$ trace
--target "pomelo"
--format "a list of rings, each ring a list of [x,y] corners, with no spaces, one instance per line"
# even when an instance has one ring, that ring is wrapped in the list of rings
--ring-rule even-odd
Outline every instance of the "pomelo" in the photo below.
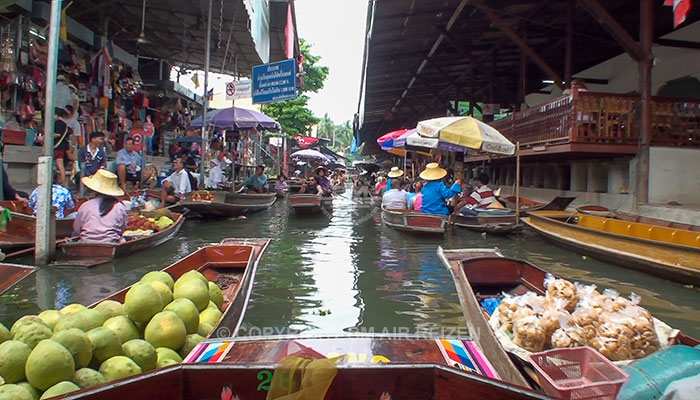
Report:
[[[69,351],[56,341],[48,339],[39,342],[28,357],[25,369],[27,380],[31,385],[41,390],[45,390],[58,383],[72,378],[75,372],[75,363]]]
[[[208,288],[210,299],[216,305],[218,309],[221,309],[224,300],[222,291],[221,290],[214,282],[208,282]]]
[[[207,284],[200,281],[197,279],[191,278],[185,281],[180,284],[176,284],[173,294],[174,299],[187,298],[191,300],[197,307],[198,311],[202,311],[207,307],[210,300],[208,288]]]
[[[212,324],[205,322],[202,323],[201,322],[196,333],[204,337],[208,337],[210,335],[214,328]]]
[[[121,315],[127,315],[124,306],[120,302],[113,300],[105,300],[96,305],[94,308],[97,311],[104,317],[105,321],[110,318]]]
[[[173,301],[164,308],[164,311],[172,311],[182,320],[185,325],[187,333],[196,333],[199,325],[199,311],[192,301],[186,298],[181,298]]]
[[[207,308],[210,308],[219,309],[219,308],[215,303],[210,300],[208,304]]]
[[[143,372],[147,372],[156,368],[157,358],[157,353],[154,347],[147,341],[140,339],[134,339],[122,344],[122,350],[124,355],[130,358],[139,365]]]
[[[139,283],[133,285],[126,294],[124,305],[126,312],[130,319],[136,322],[147,322],[157,313],[161,311],[163,307],[161,297],[155,289],[149,283]]]
[[[133,322],[128,317],[121,315],[123,316],[116,316],[109,319],[102,326],[113,331],[119,338],[121,344],[125,343],[130,340],[137,339],[141,337],[140,333],[138,329]]]
[[[4,324],[0,323],[0,343],[7,341],[5,340],[9,340],[13,337],[12,336],[10,332],[5,326]]]
[[[70,381],[61,381],[48,389],[44,392],[40,398],[40,400],[48,399],[72,392],[80,390],[80,387],[74,383]]]
[[[99,372],[102,374],[107,382],[124,378],[142,373],[141,369],[134,361],[127,357],[123,356],[115,356],[101,363]]]
[[[54,333],[51,339],[57,342],[67,349],[74,359],[76,369],[82,368],[87,366],[92,358],[93,354],[92,345],[86,333],[79,329],[75,328],[71,328]]]
[[[5,384],[0,386],[0,400],[34,400],[31,394],[27,389],[20,385],[10,384]]]
[[[163,360],[159,360],[157,363],[157,368],[164,368],[172,365],[176,365],[181,364],[175,360],[169,359],[165,359]]]
[[[160,281],[155,280],[153,281],[147,282],[150,286],[158,292],[161,297],[161,301],[163,305],[169,304],[173,299],[173,295],[171,289],[164,283]]]
[[[199,317],[200,323],[204,322],[212,325],[213,326],[217,325],[222,316],[222,312],[217,309],[211,308],[207,308],[201,312]]]
[[[155,347],[167,347],[175,350],[179,349],[183,346],[187,333],[185,325],[175,313],[171,311],[164,311],[155,315],[148,324],[145,330],[144,338]]]
[[[91,343],[93,351],[93,365],[98,365],[110,358],[121,354],[121,344],[119,341],[119,337],[112,331],[103,327],[99,327],[87,332],[88,337]]]
[[[37,315],[46,326],[53,330],[55,326],[61,315],[59,311],[50,309],[51,310],[46,310]]]
[[[62,316],[56,323],[54,327],[54,332],[66,329],[76,328],[86,332],[101,326],[105,321],[102,314],[94,309],[83,309],[70,314]]]
[[[202,335],[196,334],[190,334],[186,336],[185,343],[179,351],[179,355],[184,359],[192,350],[197,345],[205,339]]]
[[[193,278],[200,281],[206,285],[208,281],[206,277],[198,271],[196,270],[190,270],[178,278],[174,285],[174,289],[178,287],[178,285],[183,283]]]
[[[41,323],[31,322],[22,325],[18,328],[13,337],[13,339],[23,342],[31,348],[33,348],[42,340],[50,338],[53,332],[46,326]]]
[[[26,362],[32,350],[28,345],[23,342],[15,340],[9,340],[0,344],[0,374],[4,379],[6,383],[12,384],[21,381],[25,379],[25,368]]]
[[[182,358],[180,357],[178,353],[173,350],[168,348],[161,347],[156,349],[157,355],[157,368],[162,368],[169,365],[178,364],[182,362]]]
[[[10,330],[10,335],[14,336],[19,328],[24,325],[31,323],[37,323],[45,325],[44,323],[38,316],[34,315],[25,315],[17,320],[12,326]]]
[[[85,388],[98,385],[106,382],[104,376],[99,372],[93,369],[89,368],[82,368],[77,370],[72,380],[72,382],[79,386],[81,388]]]
[[[74,303],[69,305],[68,305],[63,308],[60,310],[60,314],[65,315],[69,315],[85,309],[88,309],[83,305],[78,303]]]
[[[41,395],[39,391],[30,384],[29,383],[25,381],[26,382],[20,382],[15,385],[20,386],[27,390],[30,394],[31,395],[33,400],[39,400]]]
[[[170,290],[172,291],[174,287],[174,281],[172,277],[169,273],[162,271],[152,271],[147,273],[141,278],[141,282],[150,282],[155,280],[163,283],[167,285]]]

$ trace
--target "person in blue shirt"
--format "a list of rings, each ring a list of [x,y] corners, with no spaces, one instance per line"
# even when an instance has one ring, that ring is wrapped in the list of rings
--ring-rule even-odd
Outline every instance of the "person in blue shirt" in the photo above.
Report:
[[[104,133],[98,131],[90,133],[89,138],[90,140],[87,145],[80,149],[78,156],[78,160],[84,168],[85,176],[92,176],[101,168],[105,168],[107,163],[107,157],[104,148],[102,147],[104,138]]]
[[[258,165],[256,168],[256,173],[245,180],[242,184],[242,188],[247,188],[249,192],[256,193],[263,193],[267,192],[268,188],[267,186],[268,176],[264,173],[265,167],[264,165]]]
[[[449,215],[450,212],[446,205],[446,200],[455,196],[461,192],[461,179],[458,179],[449,189],[441,180],[447,175],[447,171],[439,166],[437,163],[431,163],[427,165],[425,170],[420,174],[420,178],[426,181],[422,189],[422,201],[421,212],[432,214]]]
[[[140,182],[142,173],[141,168],[142,159],[140,154],[134,150],[134,142],[132,138],[127,138],[124,143],[124,148],[119,151],[117,155],[117,174],[119,178],[119,183],[122,190],[127,191],[126,182],[130,182],[138,187]],[[145,170],[143,174],[144,181],[148,180],[151,175],[151,170]]]
[[[58,178],[55,176],[53,180],[54,182],[52,186],[52,207],[56,208],[55,214],[56,218],[64,218],[67,216],[66,211],[75,209],[75,204],[70,190],[56,183]],[[35,214],[38,207],[38,195],[39,187],[36,187],[29,197],[29,207],[33,209]]]

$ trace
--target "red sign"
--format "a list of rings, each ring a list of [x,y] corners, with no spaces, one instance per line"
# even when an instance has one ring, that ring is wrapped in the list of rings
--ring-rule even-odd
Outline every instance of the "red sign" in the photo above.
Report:
[[[307,148],[317,143],[318,143],[319,139],[317,138],[309,137],[305,136],[295,135],[294,138],[296,141],[298,146],[303,148]]]

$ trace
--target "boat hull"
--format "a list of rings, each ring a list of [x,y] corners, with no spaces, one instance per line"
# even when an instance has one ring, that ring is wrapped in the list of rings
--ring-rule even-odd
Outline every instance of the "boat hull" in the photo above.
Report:
[[[182,201],[171,207],[173,211],[182,212],[189,209],[189,215],[196,216],[203,218],[226,218],[239,216],[248,213],[260,211],[268,208],[272,206],[276,200],[277,196],[276,192],[260,194],[251,194],[235,193],[219,191],[208,192],[214,198],[210,200],[195,200],[195,192],[187,194]]]
[[[32,273],[36,270],[36,268],[22,265],[10,264],[0,264],[0,296],[20,281]]]
[[[421,234],[444,234],[447,226],[447,216],[423,213],[406,210],[393,210],[382,208],[382,212],[381,216],[383,223],[392,228],[400,231]]]
[[[520,197],[519,202],[520,212],[526,215],[530,212],[535,211],[565,211],[568,206],[577,198],[575,197],[557,196],[548,203],[537,202],[526,198]],[[506,199],[506,204],[509,209],[516,210],[516,196],[508,196]]]
[[[155,247],[171,239],[178,233],[184,222],[185,218],[182,214],[176,214],[176,218],[173,224],[167,228],[163,230],[147,236],[131,240],[124,243],[104,243],[82,242],[70,242],[64,243],[59,246],[68,259],[87,259],[106,262],[113,259],[130,255],[136,252]]]
[[[317,215],[329,212],[332,210],[333,197],[320,197],[316,195],[308,194],[293,194],[289,196],[290,204],[296,215]]]
[[[654,241],[625,236],[581,227],[551,218],[552,214],[533,214],[529,217],[522,219],[524,223],[552,242],[580,253],[625,267],[642,271],[659,277],[676,281],[685,284],[700,285],[700,248],[693,249],[687,246],[677,246]]]
[[[492,234],[499,234],[506,235],[520,229],[517,216],[513,213],[512,214],[498,215],[485,215],[471,216],[457,215],[454,220],[453,225],[479,232],[484,232]]]

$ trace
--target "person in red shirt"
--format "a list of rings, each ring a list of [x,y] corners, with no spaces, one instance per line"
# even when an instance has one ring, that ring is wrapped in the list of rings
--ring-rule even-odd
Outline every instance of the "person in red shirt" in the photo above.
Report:
[[[129,138],[133,139],[134,145],[133,150],[138,152],[142,152],[144,147],[144,141],[146,137],[146,132],[143,128],[143,123],[141,120],[137,120],[134,122],[134,126],[129,132]]]
[[[146,121],[144,125],[145,134],[146,138],[146,150],[148,154],[154,154],[153,141],[155,133],[155,125],[151,121],[151,115],[146,115]]]

